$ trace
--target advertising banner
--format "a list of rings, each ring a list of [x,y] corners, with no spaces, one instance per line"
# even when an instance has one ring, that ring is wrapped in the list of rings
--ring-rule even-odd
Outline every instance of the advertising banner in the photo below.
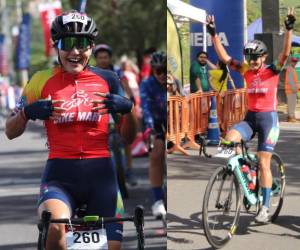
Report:
[[[172,71],[171,72],[176,79],[178,79],[182,84],[183,82],[182,58],[180,40],[176,25],[170,12],[168,8],[167,9],[167,61],[167,65],[168,71]]]
[[[1,75],[6,76],[8,73],[8,59],[7,50],[5,44],[5,35],[0,33],[0,73]]]
[[[59,1],[51,1],[53,2],[40,3],[39,8],[41,20],[44,36],[45,51],[45,55],[48,57],[53,55],[54,53],[52,44],[50,31],[52,22],[55,18],[56,16],[61,14],[61,2]]]
[[[208,1],[190,0],[190,4],[194,6],[205,10],[208,15],[214,15],[215,17],[217,33],[228,54],[233,58],[242,61],[243,59],[244,33],[244,1],[238,0],[226,1],[212,0]],[[203,49],[203,29],[201,24],[197,23],[191,23],[190,30],[191,61],[195,60],[197,52]],[[207,52],[211,61],[216,64],[218,60],[211,41],[211,37],[207,33]],[[239,88],[243,87],[243,79],[238,73],[231,71],[232,76],[236,87]]]
[[[29,13],[24,13],[23,16],[22,21],[20,25],[19,34],[17,42],[16,55],[16,68],[20,70],[21,69],[28,69],[30,64],[30,39],[31,21],[31,17]]]

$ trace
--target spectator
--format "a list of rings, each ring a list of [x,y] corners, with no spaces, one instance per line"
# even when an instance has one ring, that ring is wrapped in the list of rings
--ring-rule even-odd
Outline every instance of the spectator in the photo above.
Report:
[[[168,95],[176,95],[185,96],[185,94],[181,85],[178,79],[175,78],[171,72],[172,71],[168,71],[167,76],[167,91]]]
[[[144,133],[146,140],[153,144],[153,147],[149,155],[150,159],[149,178],[152,189],[154,201],[152,208],[153,215],[158,218],[161,217],[165,218],[166,214],[166,211],[164,203],[165,197],[163,186],[164,182],[164,168],[166,164],[165,145],[165,133],[167,122],[167,104],[166,106],[167,96],[166,92],[167,84],[167,55],[163,52],[153,52],[151,59],[151,66],[153,74],[147,79],[142,82],[140,89],[143,113],[143,117],[146,129]]]
[[[290,65],[287,66],[285,77],[285,91],[287,99],[288,111],[288,117],[287,121],[290,122],[297,122],[295,114],[297,98],[297,94],[299,87],[299,83],[297,73],[295,69],[295,67],[298,61],[298,58],[292,57],[290,61]]]
[[[201,51],[197,53],[197,60],[195,60],[192,64],[190,68],[190,93],[193,93],[206,92],[211,90],[209,83],[208,68],[208,67],[212,69],[217,69],[216,65],[215,65],[208,60],[208,56],[207,52],[203,51]]]
[[[129,86],[129,83],[124,74],[123,70],[116,70],[113,65],[112,60],[112,48],[105,44],[99,44],[93,49],[93,53],[96,61],[96,66],[100,68],[112,71],[118,74],[119,78],[120,76],[122,86],[127,96],[134,102],[134,97],[132,92]],[[124,148],[126,156],[126,182],[131,185],[134,186],[138,183],[132,171],[132,157],[130,147],[130,145],[133,141],[136,134],[136,129],[137,125],[136,116],[135,112],[132,112],[131,115],[132,124],[128,133],[130,136],[130,140],[124,140]],[[135,125],[135,129],[131,129],[133,125]],[[122,192],[123,197],[127,196]],[[111,123],[112,131],[114,127]]]

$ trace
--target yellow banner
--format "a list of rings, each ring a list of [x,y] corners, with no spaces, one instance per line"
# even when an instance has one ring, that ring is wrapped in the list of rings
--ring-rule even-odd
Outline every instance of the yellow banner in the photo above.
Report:
[[[170,70],[171,72],[175,78],[179,80],[181,83],[183,82],[182,61],[181,51],[180,40],[174,20],[171,13],[170,12],[168,8],[167,10],[167,54],[168,62],[167,67],[169,72]]]

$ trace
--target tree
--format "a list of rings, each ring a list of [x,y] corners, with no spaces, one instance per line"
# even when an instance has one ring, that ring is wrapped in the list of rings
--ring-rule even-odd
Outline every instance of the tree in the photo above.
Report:
[[[146,0],[119,0],[97,1],[87,0],[86,13],[95,19],[99,32],[96,43],[107,43],[112,47],[115,55],[128,54],[126,55],[136,56],[140,65],[143,53],[148,47],[155,47],[159,49],[166,50],[166,0],[154,0],[150,1]],[[78,1],[70,0],[70,6],[77,9],[79,5]]]

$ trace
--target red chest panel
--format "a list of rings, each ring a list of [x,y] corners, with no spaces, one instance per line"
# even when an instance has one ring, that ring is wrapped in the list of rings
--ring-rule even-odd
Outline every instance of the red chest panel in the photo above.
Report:
[[[45,122],[48,138],[48,143],[50,151],[49,158],[85,158],[106,157],[110,156],[108,146],[108,131],[109,115],[101,115],[97,112],[92,111],[93,106],[92,101],[102,99],[94,95],[94,92],[100,92],[105,93],[109,92],[109,85],[104,79],[93,73],[86,70],[75,77],[70,74],[60,72],[48,80],[43,89],[41,94],[43,98],[51,97],[52,100],[63,100],[63,102],[55,105],[66,109],[62,117],[58,120],[50,120]]]

